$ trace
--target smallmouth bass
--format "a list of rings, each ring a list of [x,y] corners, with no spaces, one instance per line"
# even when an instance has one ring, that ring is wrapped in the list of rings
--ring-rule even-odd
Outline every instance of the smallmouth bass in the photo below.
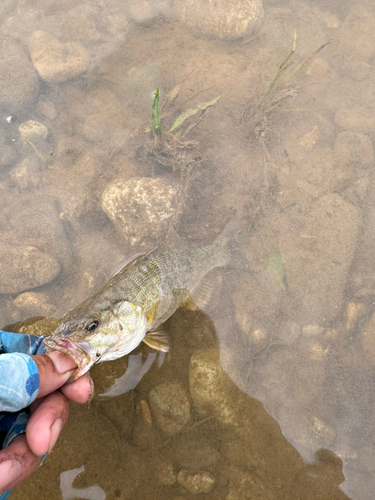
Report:
[[[69,381],[74,380],[88,371],[93,364],[116,359],[130,353],[143,341],[152,348],[165,352],[169,350],[168,337],[162,329],[163,323],[189,298],[199,306],[206,294],[204,278],[212,269],[227,265],[231,259],[230,241],[238,231],[237,219],[233,218],[227,225],[222,232],[211,245],[196,247],[189,245],[171,228],[163,245],[146,255],[138,256],[119,271],[95,293],[81,304],[67,313],[51,337],[43,339],[49,351],[58,350],[70,355],[77,362],[78,368]]]

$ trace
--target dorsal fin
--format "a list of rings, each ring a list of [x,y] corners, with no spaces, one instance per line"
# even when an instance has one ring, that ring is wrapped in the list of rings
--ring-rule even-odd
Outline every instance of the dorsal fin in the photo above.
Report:
[[[184,242],[183,240],[178,234],[175,230],[172,225],[169,228],[167,236],[164,242],[161,246],[160,249],[161,247],[164,251],[166,249],[183,247],[184,246]]]

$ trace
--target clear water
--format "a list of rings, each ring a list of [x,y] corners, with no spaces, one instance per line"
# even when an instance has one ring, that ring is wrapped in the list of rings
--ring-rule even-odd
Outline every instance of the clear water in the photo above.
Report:
[[[11,247],[32,246],[58,259],[63,269],[56,278],[23,296],[25,290],[5,290],[0,296],[0,326],[38,316],[60,317],[106,281],[123,258],[148,250],[163,240],[165,227],[139,225],[145,237],[135,245],[121,237],[101,208],[101,194],[111,182],[136,177],[160,178],[183,190],[173,223],[178,233],[197,245],[210,243],[236,211],[244,223],[237,240],[239,263],[220,272],[221,283],[204,311],[182,308],[166,323],[174,348],[163,360],[144,346],[127,358],[93,367],[97,395],[88,406],[71,405],[70,419],[55,448],[39,471],[12,492],[12,499],[90,498],[95,499],[189,499],[196,496],[186,482],[200,480],[204,490],[196,498],[219,499],[373,499],[375,461],[374,390],[375,324],[373,319],[375,290],[373,140],[374,132],[374,7],[371,1],[264,1],[264,17],[259,31],[234,39],[217,37],[221,7],[217,4],[210,28],[199,27],[201,1],[185,15],[182,8],[167,1],[131,1],[10,0],[1,4],[1,60],[10,59],[3,73],[0,125],[2,148],[0,223],[3,243]],[[87,69],[76,78],[51,84],[32,74],[28,42],[36,30],[48,31],[64,43],[79,42],[88,52]],[[171,382],[178,382],[179,392],[189,402],[174,405],[178,421],[180,408],[190,404],[190,416],[178,432],[166,433],[152,404],[154,387],[167,383],[173,401]],[[147,132],[156,85],[160,88],[161,106],[179,83],[176,99],[161,112],[165,135],[157,148],[151,132]],[[22,140],[18,127],[27,120],[36,120],[48,127],[48,138]],[[166,134],[178,114],[221,97],[203,113],[202,109],[185,121],[178,134]],[[2,284],[21,279],[3,268]],[[237,12],[245,3],[225,3]]]

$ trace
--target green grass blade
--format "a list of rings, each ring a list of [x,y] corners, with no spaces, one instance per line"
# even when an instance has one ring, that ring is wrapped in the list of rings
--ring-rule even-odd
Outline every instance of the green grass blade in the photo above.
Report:
[[[162,128],[160,112],[159,107],[159,89],[157,86],[154,99],[152,107],[151,122],[151,128],[155,136],[163,134],[162,133]]]

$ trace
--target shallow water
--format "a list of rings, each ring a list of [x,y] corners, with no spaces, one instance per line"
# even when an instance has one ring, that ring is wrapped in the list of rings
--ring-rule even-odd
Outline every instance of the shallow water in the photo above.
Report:
[[[212,242],[235,212],[243,222],[238,238],[234,265],[216,272],[215,291],[204,311],[182,308],[167,322],[173,350],[163,359],[144,345],[125,358],[93,367],[96,395],[88,406],[71,405],[71,417],[53,452],[36,474],[14,490],[12,499],[189,499],[194,497],[211,499],[372,499],[375,485],[374,421],[375,295],[374,213],[375,199],[373,139],[375,132],[374,7],[371,1],[344,2],[265,0],[248,26],[231,19],[233,14],[261,2],[219,2],[207,14],[201,1],[103,1],[9,0],[1,5],[0,86],[0,226],[2,234],[0,249],[0,327],[38,316],[58,318],[85,299],[117,270],[122,259],[150,250],[162,242],[171,223],[179,234],[198,246]],[[146,188],[142,206],[135,198],[136,184],[122,196],[108,187],[135,177],[157,180]],[[155,86],[159,86],[163,133],[157,144],[149,128]],[[174,132],[168,132],[178,115],[221,97],[216,103],[193,114]],[[22,328],[30,333],[53,330],[54,325],[32,321]],[[61,58],[64,68],[51,73],[48,68]],[[38,34],[38,29],[53,34],[59,41]],[[42,125],[19,126],[33,119]],[[120,215],[116,195],[125,206]],[[52,51],[48,64],[42,61]],[[9,247],[14,253],[9,265]]]

